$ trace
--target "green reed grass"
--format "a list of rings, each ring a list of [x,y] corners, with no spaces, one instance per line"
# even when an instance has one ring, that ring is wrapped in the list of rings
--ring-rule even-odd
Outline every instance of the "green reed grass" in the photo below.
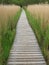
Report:
[[[16,30],[16,26],[21,12],[21,8],[15,15],[15,16],[10,17],[10,15],[7,22],[7,27],[5,28],[2,24],[1,27],[2,28],[0,32],[1,32],[0,35],[0,65],[6,65],[7,64],[7,60],[9,56],[9,53],[13,43],[15,36]],[[5,31],[5,29],[6,29],[6,30]]]
[[[34,16],[32,16],[30,12],[26,10],[26,13],[29,23],[34,31],[38,41],[40,47],[44,56],[47,63],[47,65],[49,65],[49,24],[47,24],[46,28],[42,28],[41,25],[41,20],[40,16],[37,20]],[[43,23],[43,20],[42,21]]]

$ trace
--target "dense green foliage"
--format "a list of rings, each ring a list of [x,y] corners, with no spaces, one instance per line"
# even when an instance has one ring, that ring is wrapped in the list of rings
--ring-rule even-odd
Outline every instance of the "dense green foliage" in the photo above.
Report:
[[[47,25],[47,28],[44,32],[44,29],[41,29],[40,20],[39,18],[38,20],[29,13],[31,12],[26,11],[26,14],[29,21],[29,23],[34,31],[36,36],[39,43],[39,47],[40,46],[44,56],[47,62],[47,65],[49,65],[49,25]],[[37,23],[37,21],[38,21],[38,22]],[[45,31],[46,31],[46,32],[45,33]]]
[[[15,16],[14,15],[11,21],[9,17],[9,20],[7,20],[11,22],[9,23],[8,24],[8,28],[5,34],[3,30],[1,37],[2,35],[1,41],[2,45],[1,44],[0,46],[3,46],[1,47],[3,48],[0,47],[0,51],[1,49],[0,54],[0,65],[6,65],[9,54],[10,50],[12,46],[15,35],[16,31],[16,26],[21,12],[21,10],[17,12]],[[12,27],[12,23],[13,21],[13,25]]]
[[[41,3],[49,2],[49,0],[0,0],[0,3],[7,4],[16,4],[21,6],[31,4],[33,4],[38,3],[36,4]]]

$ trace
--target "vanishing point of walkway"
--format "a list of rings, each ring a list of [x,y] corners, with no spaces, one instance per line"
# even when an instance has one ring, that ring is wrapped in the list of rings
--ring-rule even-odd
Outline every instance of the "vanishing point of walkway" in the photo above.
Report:
[[[24,10],[23,10],[19,20],[18,23],[17,27],[16,34],[15,38],[14,43],[10,52],[10,54],[7,65],[46,65],[46,63],[40,49],[36,38],[35,35],[30,26],[28,23],[28,21]]]

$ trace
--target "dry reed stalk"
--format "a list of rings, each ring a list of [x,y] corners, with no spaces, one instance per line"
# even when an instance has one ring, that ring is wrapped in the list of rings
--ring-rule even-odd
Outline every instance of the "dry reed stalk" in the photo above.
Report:
[[[5,31],[6,30],[8,22],[9,17],[12,18],[20,8],[20,7],[13,5],[3,5],[5,6],[1,5],[0,6],[0,33],[3,27]],[[10,21],[9,20],[9,22],[10,22]]]
[[[38,19],[40,18],[42,28],[44,25],[44,27],[47,26],[48,22],[49,24],[49,5],[48,4],[44,4],[40,5],[41,4],[37,5],[29,5],[27,9],[30,11],[28,12],[31,12],[34,17]]]

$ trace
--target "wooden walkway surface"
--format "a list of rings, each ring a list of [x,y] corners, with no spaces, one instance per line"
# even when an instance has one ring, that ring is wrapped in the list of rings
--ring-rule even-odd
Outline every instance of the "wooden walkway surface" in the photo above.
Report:
[[[46,63],[40,49],[36,38],[35,35],[30,26],[28,23],[28,22],[24,9],[21,14],[20,18],[18,22],[16,33],[16,34],[15,38],[14,43],[10,52],[10,54],[7,65],[46,65]]]

